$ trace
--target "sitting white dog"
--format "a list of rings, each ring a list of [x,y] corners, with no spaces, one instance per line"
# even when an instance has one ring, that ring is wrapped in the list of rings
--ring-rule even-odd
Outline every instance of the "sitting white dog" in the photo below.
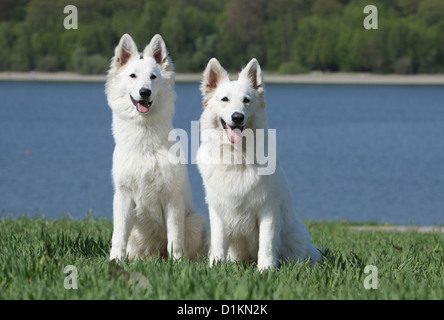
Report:
[[[201,143],[197,157],[199,169],[203,179],[209,209],[211,233],[209,258],[211,265],[218,261],[257,261],[260,270],[276,267],[280,260],[295,260],[310,259],[314,261],[322,261],[322,256],[317,247],[311,243],[309,230],[296,216],[293,210],[291,194],[283,173],[277,162],[274,173],[259,174],[263,165],[259,164],[255,155],[249,157],[249,150],[254,150],[257,130],[262,128],[265,132],[264,144],[268,143],[263,80],[261,68],[257,60],[253,58],[241,72],[237,81],[230,81],[227,73],[214,57],[209,62],[204,74],[201,86],[204,108],[200,121],[201,127]],[[254,140],[248,139],[246,144],[242,144],[242,138],[248,132],[249,136],[253,135]],[[230,163],[225,160],[240,157],[241,162]],[[271,150],[266,144],[264,150]]]
[[[108,102],[113,114],[112,126],[115,143],[112,172],[115,191],[113,205],[113,219],[114,226],[110,259],[121,259],[127,256],[131,258],[138,256],[155,256],[180,258],[184,255],[193,259],[198,253],[205,254],[204,235],[204,217],[194,211],[191,199],[191,193],[185,164],[169,162],[169,151],[174,142],[168,140],[169,133],[173,130],[172,121],[175,97],[173,65],[161,35],[155,35],[142,53],[138,52],[136,45],[131,37],[125,33],[116,48],[107,78],[106,91]]]

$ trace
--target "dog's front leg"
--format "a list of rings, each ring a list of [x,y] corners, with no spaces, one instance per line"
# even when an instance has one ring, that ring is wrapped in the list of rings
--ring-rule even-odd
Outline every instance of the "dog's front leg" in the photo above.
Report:
[[[224,227],[223,221],[214,209],[210,205],[209,207],[210,226],[211,232],[209,257],[210,267],[211,267],[216,263],[220,261],[225,263],[226,259],[227,242]]]
[[[113,203],[113,225],[112,246],[110,254],[110,260],[116,259],[120,260],[124,259],[126,255],[126,251],[128,240],[134,221],[134,204],[131,198],[128,194],[123,191],[117,189],[114,196]]]
[[[184,207],[183,199],[175,198],[169,200],[165,207],[165,217],[166,221],[167,231],[168,254],[176,259],[181,258],[185,253],[185,237],[184,239],[185,234]]]
[[[259,217],[259,240],[258,263],[258,267],[261,272],[266,269],[272,269],[278,265],[278,255],[277,251],[278,247],[279,236],[277,231],[278,229],[276,224],[277,222],[273,212],[270,210],[264,210]]]

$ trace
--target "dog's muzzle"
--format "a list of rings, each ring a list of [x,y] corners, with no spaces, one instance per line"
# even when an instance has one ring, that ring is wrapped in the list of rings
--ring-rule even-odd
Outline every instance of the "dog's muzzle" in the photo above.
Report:
[[[148,113],[150,110],[151,105],[152,107],[153,101],[154,100],[149,101],[148,99],[146,100],[136,100],[130,95],[131,100],[134,105],[139,112],[142,113]]]
[[[221,124],[223,128],[227,135],[227,136],[231,143],[238,143],[242,141],[242,130],[243,132],[245,126],[239,125],[229,126],[221,117]],[[244,119],[244,117],[241,113],[242,117],[242,121],[239,122],[242,123]],[[236,120],[232,122],[236,123]],[[232,115],[232,119],[233,121],[233,117]]]

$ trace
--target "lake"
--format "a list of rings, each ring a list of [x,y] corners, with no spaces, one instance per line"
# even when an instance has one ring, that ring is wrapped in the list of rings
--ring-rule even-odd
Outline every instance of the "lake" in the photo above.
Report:
[[[320,220],[345,219],[358,222],[370,221],[422,225],[444,224],[444,86],[356,85],[293,85],[268,84],[266,94],[269,128],[276,129],[278,156],[291,188],[296,212],[303,219]],[[114,145],[111,129],[111,112],[106,102],[103,83],[0,82],[0,207],[1,217],[39,214],[53,219],[68,214],[76,218],[84,218],[88,212],[97,217],[112,217],[113,190],[111,177],[112,155]],[[190,133],[191,122],[199,119],[202,107],[198,83],[176,83],[177,99],[174,126]],[[195,208],[207,213],[202,182],[196,164],[188,164]]]

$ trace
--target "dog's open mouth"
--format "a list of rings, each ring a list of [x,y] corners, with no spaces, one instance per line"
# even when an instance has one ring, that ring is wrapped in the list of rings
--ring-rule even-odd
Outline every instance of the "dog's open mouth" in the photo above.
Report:
[[[227,136],[231,143],[237,143],[241,142],[242,138],[242,131],[244,130],[244,126],[231,126],[226,123],[222,118],[221,120],[221,124],[227,135]]]
[[[136,101],[138,100],[136,100],[130,95],[131,100],[134,105],[139,112],[141,113],[145,113],[149,112],[150,108],[153,103],[153,101],[143,100]]]

